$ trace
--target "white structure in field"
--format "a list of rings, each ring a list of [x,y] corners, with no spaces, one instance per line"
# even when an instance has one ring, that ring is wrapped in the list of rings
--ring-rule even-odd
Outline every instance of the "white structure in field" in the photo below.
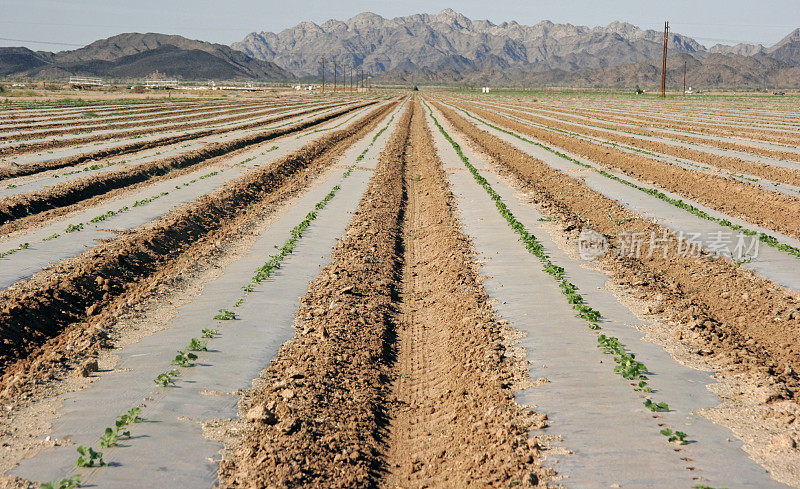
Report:
[[[70,87],[79,88],[102,87],[104,84],[101,78],[93,77],[75,76],[71,76],[69,82]]]
[[[482,87],[482,93],[489,93],[490,91],[490,87]]]

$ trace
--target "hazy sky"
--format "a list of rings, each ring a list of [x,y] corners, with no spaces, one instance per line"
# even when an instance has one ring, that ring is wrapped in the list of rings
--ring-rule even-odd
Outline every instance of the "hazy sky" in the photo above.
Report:
[[[122,32],[160,32],[227,44],[240,40],[251,31],[278,31],[306,20],[320,23],[332,18],[343,20],[367,10],[389,18],[423,12],[434,13],[450,7],[474,19],[488,19],[496,23],[513,20],[525,24],[533,24],[543,20],[589,26],[604,25],[615,20],[627,21],[644,28],[663,29],[663,20],[669,20],[673,31],[691,36],[708,46],[718,43],[733,44],[741,42],[773,44],[800,25],[800,0],[665,0],[538,0],[532,1],[508,0],[467,0],[458,2],[433,0],[341,0],[335,1],[285,0],[2,0],[0,23],[0,46],[26,46],[36,50],[60,50],[71,49]]]

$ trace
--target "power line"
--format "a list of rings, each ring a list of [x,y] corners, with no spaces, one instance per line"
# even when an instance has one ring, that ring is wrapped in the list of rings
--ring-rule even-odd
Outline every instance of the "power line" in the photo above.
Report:
[[[86,44],[79,44],[58,42],[36,41],[32,40],[28,40],[16,39],[0,37],[0,40],[4,41],[8,41],[30,43],[37,44],[58,45],[69,46],[84,47]]]
[[[9,21],[0,21],[0,24],[31,25],[69,27],[99,28],[132,30],[136,28],[129,25],[113,25],[91,24],[58,23],[42,22]],[[165,29],[184,29],[188,28],[200,30],[219,31],[239,31],[256,32],[257,30],[250,27],[209,27],[193,24],[189,26],[180,26],[161,24],[148,24],[148,28],[138,30]]]

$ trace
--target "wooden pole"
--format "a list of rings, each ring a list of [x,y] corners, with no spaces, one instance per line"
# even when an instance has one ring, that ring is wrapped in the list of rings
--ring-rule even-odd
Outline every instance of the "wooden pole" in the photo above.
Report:
[[[664,97],[666,96],[665,92],[666,84],[667,54],[668,46],[668,28],[669,30],[668,22],[665,22],[664,36],[663,45],[662,68],[661,91],[661,96]]]
[[[688,62],[684,61],[683,84],[683,90],[685,94],[686,92],[686,79],[687,63]]]
[[[322,92],[326,91],[325,90],[325,65],[326,59],[323,57],[320,61],[322,68]]]

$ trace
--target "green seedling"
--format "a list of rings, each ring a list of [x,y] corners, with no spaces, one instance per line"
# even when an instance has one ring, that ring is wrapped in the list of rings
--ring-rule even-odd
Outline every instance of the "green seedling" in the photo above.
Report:
[[[686,433],[679,431],[674,431],[669,428],[665,428],[660,431],[661,434],[668,438],[668,442],[682,445],[688,443],[684,440],[688,436]]]
[[[692,489],[714,489],[716,488],[707,485],[701,484],[696,485],[692,486]],[[728,489],[726,488],[717,488],[720,489]]]
[[[83,230],[84,226],[84,223],[80,223],[76,225],[74,224],[69,224],[64,232],[68,233],[77,232]]]
[[[236,318],[235,314],[234,312],[227,309],[220,309],[218,314],[217,315],[213,317],[213,319],[218,320],[235,320]]]
[[[205,338],[212,338],[219,333],[218,332],[217,330],[208,328],[204,328],[202,331],[202,337]]]
[[[175,383],[173,378],[177,376],[181,373],[177,370],[173,369],[158,375],[154,382],[159,385],[166,387],[170,385]]]
[[[188,352],[178,351],[178,353],[170,364],[185,367],[189,367],[194,366],[193,361],[199,358],[194,353]]]
[[[130,431],[121,431],[121,429],[124,425],[120,426],[118,419],[117,421],[117,425],[115,429],[108,427],[105,430],[104,434],[100,438],[100,446],[105,448],[117,445],[120,437],[130,437]]]
[[[649,399],[644,400],[644,406],[648,409],[653,412],[661,412],[668,411],[670,406],[665,402],[660,402],[656,403]]]
[[[76,462],[76,467],[93,467],[97,466],[101,467],[107,465],[102,458],[102,452],[96,451],[92,448],[84,445],[80,445],[77,450],[80,455]]]
[[[192,338],[190,342],[187,347],[187,350],[194,351],[207,351],[207,342],[200,340],[196,338]]]
[[[69,478],[66,478],[59,481],[48,482],[40,484],[40,489],[72,489],[81,487],[82,480],[80,475],[76,475]]]
[[[132,407],[128,412],[118,416],[116,423],[118,428],[126,426],[130,424],[138,423],[142,422],[142,418],[138,415],[141,413],[141,408],[137,407]]]
[[[638,387],[634,388],[634,391],[641,392],[647,392],[649,393],[654,391],[648,386],[648,385],[647,381],[643,380],[642,380],[638,383]]]

